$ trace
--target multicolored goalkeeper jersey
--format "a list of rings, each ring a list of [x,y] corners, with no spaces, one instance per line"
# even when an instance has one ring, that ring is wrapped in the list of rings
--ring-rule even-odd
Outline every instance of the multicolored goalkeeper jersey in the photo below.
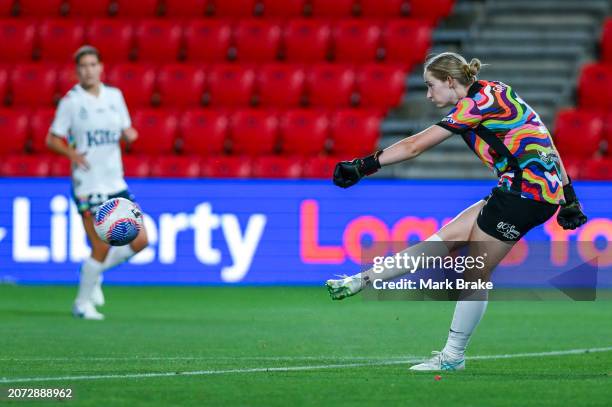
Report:
[[[526,198],[557,204],[563,202],[563,193],[559,161],[554,151],[550,133],[536,112],[516,94],[511,87],[501,82],[480,80],[471,86],[466,97],[459,100],[455,107],[437,125],[461,135],[467,144],[482,161],[496,173],[499,178],[499,186],[502,190],[513,191]]]

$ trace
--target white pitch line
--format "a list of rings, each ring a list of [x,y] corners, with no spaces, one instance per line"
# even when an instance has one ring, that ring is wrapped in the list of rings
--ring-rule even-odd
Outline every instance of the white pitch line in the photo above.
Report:
[[[397,360],[376,361],[344,364],[333,364],[302,366],[277,367],[259,368],[215,370],[206,370],[179,372],[159,372],[124,374],[94,375],[72,376],[42,377],[18,378],[0,378],[0,384],[52,381],[71,381],[94,380],[117,379],[131,379],[165,377],[219,375],[223,374],[244,373],[275,372],[287,372],[332,369],[372,366],[379,366],[415,363],[427,358],[425,357],[412,360],[405,359]],[[607,352],[612,351],[612,346],[608,347],[575,349],[543,352],[491,355],[484,355],[468,357],[467,359],[474,360],[484,360],[557,356],[603,352]]]
[[[333,357],[325,356],[238,356],[232,357],[228,356],[224,357],[212,356],[154,356],[112,357],[58,357],[52,358],[30,357],[0,358],[0,361],[7,362],[34,362],[47,361],[51,362],[74,361],[146,361],[205,360],[209,361],[238,360],[243,360],[248,361],[252,360],[259,361],[297,361],[304,360],[327,361],[333,360],[344,361],[374,361],[394,359],[402,359],[423,358],[418,355],[404,355],[396,356],[382,355],[378,356],[339,356]]]

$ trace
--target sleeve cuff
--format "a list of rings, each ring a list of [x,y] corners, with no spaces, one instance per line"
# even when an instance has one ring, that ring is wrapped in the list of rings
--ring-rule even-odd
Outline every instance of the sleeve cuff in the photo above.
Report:
[[[436,123],[436,125],[441,127],[452,132],[452,133],[459,134],[463,134],[470,129],[458,129],[452,126],[451,126],[444,122],[440,121],[441,122]]]

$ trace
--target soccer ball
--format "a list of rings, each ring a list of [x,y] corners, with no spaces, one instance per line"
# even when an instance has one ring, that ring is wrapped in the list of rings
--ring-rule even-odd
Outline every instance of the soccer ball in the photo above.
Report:
[[[124,198],[113,198],[103,203],[98,209],[95,217],[94,226],[97,234],[103,241],[113,246],[121,246],[126,245],[134,240],[143,226],[143,218],[142,213],[136,204],[129,200]]]

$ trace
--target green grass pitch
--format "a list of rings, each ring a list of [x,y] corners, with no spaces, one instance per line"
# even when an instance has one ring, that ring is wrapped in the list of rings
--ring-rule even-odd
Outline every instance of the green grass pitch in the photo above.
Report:
[[[422,357],[443,346],[454,304],[437,302],[370,302],[357,297],[332,303],[323,287],[206,287],[106,287],[107,305],[101,309],[108,319],[102,322],[75,320],[69,314],[75,287],[29,287],[0,285],[0,404],[27,405],[55,405],[51,401],[29,402],[6,399],[7,388],[73,388],[75,398],[63,404],[69,406],[167,406],[171,405],[208,406],[368,406],[373,405],[468,406],[610,406],[612,402],[612,351],[517,358],[515,354],[612,347],[612,302],[492,302],[470,345],[468,356],[510,355],[514,357],[468,360],[465,372],[443,373],[441,381],[434,380],[435,373],[409,373],[407,360]],[[18,378],[45,378],[56,379],[17,383],[9,381]],[[94,379],[76,380],[76,376],[98,376]],[[176,372],[199,372],[188,376]],[[160,373],[147,378],[141,374]]]

